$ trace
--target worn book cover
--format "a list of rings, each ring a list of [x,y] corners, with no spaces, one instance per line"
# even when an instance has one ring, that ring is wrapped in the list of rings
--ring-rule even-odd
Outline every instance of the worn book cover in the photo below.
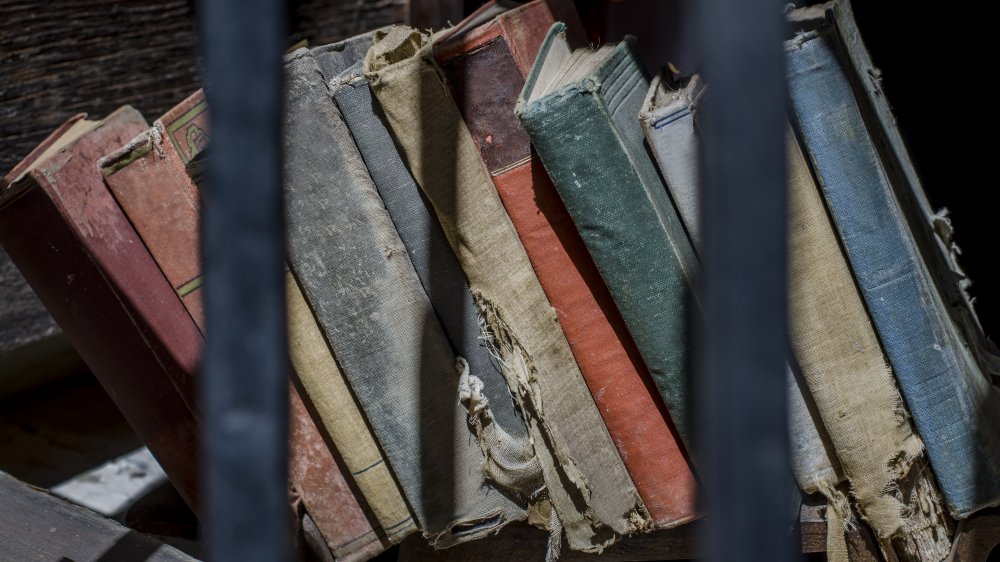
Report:
[[[952,515],[961,519],[1000,500],[1000,391],[989,382],[974,355],[974,346],[964,337],[952,316],[911,228],[887,168],[869,130],[846,69],[849,62],[839,54],[838,38],[832,27],[826,24],[802,33],[787,43],[787,73],[793,113],[804,151],[813,170],[876,331],[898,381]]]
[[[555,315],[457,108],[442,79],[431,52],[431,38],[413,29],[399,26],[377,35],[365,62],[365,74],[391,128],[393,137],[421,190],[427,196],[462,267],[497,344],[497,351],[504,364],[503,372],[524,413],[542,470],[548,495],[558,518],[553,521],[553,537],[558,537],[563,526],[572,549],[598,551],[619,538],[647,527],[650,518],[606,429]]]
[[[374,184],[407,252],[418,278],[453,349],[466,363],[469,373],[467,391],[474,384],[482,384],[481,399],[465,401],[470,423],[476,433],[486,461],[482,469],[490,479],[527,497],[538,496],[543,485],[539,466],[522,417],[516,406],[502,373],[500,360],[493,353],[495,343],[478,308],[460,265],[429,203],[420,191],[397,150],[377,101],[373,99],[368,82],[361,72],[361,57],[343,56],[351,49],[345,48],[333,58],[328,50],[317,55],[318,63],[328,72],[339,72],[329,80],[333,96]]]
[[[284,134],[285,170],[290,266],[362,408],[425,537],[438,548],[494,533],[510,522],[525,519],[525,499],[504,490],[483,474],[484,455],[468,425],[460,389],[463,362],[456,358],[335,103],[313,53],[300,49],[286,59],[287,90]]]
[[[638,114],[650,81],[631,44],[632,39],[594,49],[572,49],[564,37],[564,25],[556,24],[549,32],[515,109],[618,307],[682,438],[689,444],[687,379],[689,356],[688,325],[691,312],[691,288],[697,265],[691,245],[644,141]]]
[[[289,385],[290,410],[289,475],[292,484],[330,552],[340,560],[366,559],[379,553],[391,542],[395,542],[393,533],[384,533],[370,522],[358,499],[348,485],[346,477],[318,425],[326,422],[320,414],[313,415],[311,409],[320,410],[309,396],[304,395],[295,383]],[[335,363],[332,370],[312,362],[301,362],[301,346],[323,346],[311,353],[329,355],[329,351],[322,339],[317,343],[313,335],[318,329],[307,307],[302,313],[301,294],[290,273],[286,273],[287,281],[289,352],[296,375],[302,380],[304,371],[313,374],[318,368],[331,386],[338,380]],[[207,156],[210,152],[205,145],[199,150],[193,159],[183,166],[194,186],[204,185]],[[355,442],[372,438],[363,425],[351,427]],[[351,403],[342,405],[346,417],[358,408]],[[373,507],[376,517],[380,512]],[[207,130],[207,121],[201,134]]]
[[[435,57],[504,206],[518,234],[541,285],[552,306],[603,419],[625,465],[657,528],[677,526],[696,517],[695,479],[656,388],[612,298],[542,163],[532,151],[529,136],[514,114],[515,103],[547,30],[558,20],[567,23],[567,33],[577,33],[576,46],[584,45],[582,27],[569,0],[535,0],[483,22],[480,13],[500,7],[490,2],[434,42]]]
[[[140,438],[145,442],[183,497],[197,512],[198,500],[198,424],[194,409],[193,377],[198,365],[201,337],[182,304],[105,185],[96,161],[103,155],[124,144],[149,126],[137,111],[125,105],[102,121],[87,121],[80,115],[70,120],[4,178],[0,198],[0,242]]]

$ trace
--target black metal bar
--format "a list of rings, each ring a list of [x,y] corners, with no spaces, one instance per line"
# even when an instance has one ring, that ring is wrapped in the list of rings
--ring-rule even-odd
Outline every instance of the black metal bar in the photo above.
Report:
[[[785,367],[788,354],[787,318],[786,101],[784,81],[782,1],[706,0],[699,3],[698,31],[704,54],[704,72],[709,92],[701,121],[704,143],[703,223],[705,227],[704,280],[705,325],[698,332],[699,457],[703,462],[706,522],[702,545],[709,560],[763,560],[778,562],[796,559],[790,532],[791,485],[787,432]]]
[[[288,362],[284,290],[284,232],[281,181],[281,135],[285,3],[279,0],[205,0],[197,6],[211,124],[212,152],[207,164],[207,185],[203,195],[202,241],[207,336],[200,387],[205,436],[204,442],[203,515],[208,557],[214,561],[280,561],[290,559],[290,535],[287,475]]]

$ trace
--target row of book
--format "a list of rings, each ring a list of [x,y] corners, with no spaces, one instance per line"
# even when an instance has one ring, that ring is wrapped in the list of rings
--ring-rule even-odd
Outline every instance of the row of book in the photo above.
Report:
[[[418,530],[440,549],[494,533],[513,521],[525,521],[551,531],[550,547],[596,552],[631,534],[679,526],[697,518],[697,456],[689,450],[689,318],[698,315],[699,226],[698,116],[712,90],[698,77],[667,72],[651,81],[630,40],[589,48],[570,0],[537,0],[521,5],[491,2],[454,27],[432,34],[399,25],[287,55],[284,181],[288,228],[287,291],[291,376],[290,480],[297,506],[337,559],[367,559]],[[845,530],[864,520],[888,559],[941,560],[948,554],[955,521],[1000,502],[1000,395],[989,379],[1000,365],[972,310],[945,215],[931,213],[845,1],[788,12],[796,33],[786,44],[790,118],[788,129],[791,350],[787,370],[794,472],[802,490],[827,497],[830,559],[846,560]],[[73,117],[4,177],[0,201],[0,242],[187,501],[198,508],[197,438],[200,424],[194,385],[204,334],[199,251],[199,186],[210,150],[206,100],[199,91],[150,125],[134,108],[122,107],[100,122]]]

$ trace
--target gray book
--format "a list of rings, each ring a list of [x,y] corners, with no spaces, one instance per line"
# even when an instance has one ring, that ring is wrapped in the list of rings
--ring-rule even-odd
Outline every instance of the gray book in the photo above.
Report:
[[[509,522],[526,518],[524,505],[501,492],[480,470],[485,457],[467,424],[466,410],[460,403],[460,374],[454,353],[329,90],[327,82],[312,52],[302,49],[286,57],[285,161],[284,166],[290,265],[383,450],[425,536],[438,548],[494,533]]]
[[[429,203],[418,188],[397,149],[359,62],[350,66],[325,64],[326,69],[344,71],[331,78],[331,91],[414,267],[418,277],[455,352],[465,360],[470,374],[483,385],[484,403],[477,406],[470,405],[470,421],[476,429],[487,460],[483,468],[491,479],[521,497],[530,497],[545,485],[523,420],[504,378],[499,361],[492,352],[494,337],[474,300],[463,271]]]

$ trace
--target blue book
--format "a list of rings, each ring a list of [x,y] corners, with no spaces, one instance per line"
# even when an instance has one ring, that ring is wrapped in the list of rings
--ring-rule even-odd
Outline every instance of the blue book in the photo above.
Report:
[[[789,42],[787,56],[789,93],[798,130],[873,321],[928,452],[931,465],[946,498],[951,515],[961,519],[985,507],[1000,504],[1000,390],[990,384],[970,344],[948,306],[931,267],[940,260],[927,240],[921,240],[923,225],[912,225],[915,198],[912,184],[899,188],[906,175],[900,172],[898,153],[886,148],[885,123],[865,116],[874,112],[866,95],[856,99],[852,85],[851,62],[837,29],[829,21]]]

